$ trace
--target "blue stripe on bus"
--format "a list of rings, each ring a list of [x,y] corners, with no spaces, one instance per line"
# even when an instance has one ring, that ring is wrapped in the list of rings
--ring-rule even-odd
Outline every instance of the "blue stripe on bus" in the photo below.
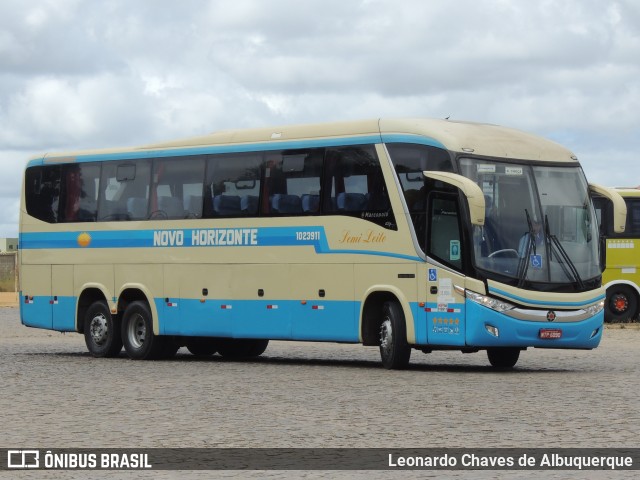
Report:
[[[349,342],[359,343],[359,324],[357,316],[360,310],[360,302],[352,301],[311,300],[303,304],[298,300],[234,300],[208,299],[204,302],[194,299],[170,299],[168,304],[165,299],[155,298],[155,304],[157,309],[160,333],[164,335],[195,336],[215,336],[237,338],[257,338]],[[53,304],[50,296],[35,296],[29,298],[29,304],[22,297],[20,307],[22,324],[32,327],[70,332],[75,331],[75,317],[76,297],[57,297],[57,303]]]
[[[136,150],[110,153],[74,154],[57,157],[55,155],[34,159],[27,166],[43,165],[45,161],[69,158],[73,161],[92,162],[111,160],[127,160],[153,158],[213,154],[223,154],[267,151],[338,146],[348,146],[380,143],[381,139],[380,135],[365,135],[367,136],[329,138],[317,139],[252,143],[229,145],[212,145],[193,147],[183,147],[152,150]]]
[[[517,296],[496,288],[489,287],[489,293],[497,294],[517,302],[543,306],[552,304],[554,308],[561,307],[586,307],[605,299],[605,294],[584,301],[576,302],[543,301],[535,300],[525,297]]]
[[[420,257],[383,251],[348,249],[333,249],[329,247],[323,226],[304,227],[217,228],[189,229],[123,230],[58,232],[29,232],[20,234],[20,248],[24,250],[45,249],[110,248],[143,248],[190,247],[195,248],[232,246],[243,247],[254,246],[258,247],[273,246],[313,246],[317,254],[352,254],[382,256],[422,262]],[[210,241],[212,237],[206,234],[210,233],[221,238],[219,234],[224,232],[237,232],[232,244],[218,244]],[[250,243],[250,233],[256,231],[255,244]],[[205,233],[203,237],[198,234]],[[199,241],[203,238],[204,242]]]
[[[352,146],[356,145],[377,144],[381,142],[390,143],[409,143],[433,146],[443,149],[447,148],[440,142],[432,138],[419,135],[403,134],[392,134],[388,133],[381,135],[367,135],[351,137],[340,137],[287,141],[281,141],[226,145],[213,145],[194,147],[183,147],[167,149],[149,150],[135,150],[112,153],[74,154],[61,156],[49,155],[33,159],[28,163],[27,167],[43,165],[50,160],[57,161],[63,161],[67,159],[71,161],[94,162],[112,160],[127,160],[196,155],[241,153],[293,149]]]
[[[231,300],[207,299],[203,304],[200,300],[188,299],[170,299],[173,306],[168,306],[164,299],[155,299],[159,317],[160,333],[168,335],[195,336],[216,336],[238,338],[266,338],[270,339],[359,342],[359,326],[357,317],[360,307],[360,302],[350,301],[309,301],[303,304],[298,300]]]
[[[441,142],[430,137],[426,137],[421,135],[403,134],[382,134],[382,139],[383,143],[402,143],[417,144],[431,146],[447,150],[446,147]]]

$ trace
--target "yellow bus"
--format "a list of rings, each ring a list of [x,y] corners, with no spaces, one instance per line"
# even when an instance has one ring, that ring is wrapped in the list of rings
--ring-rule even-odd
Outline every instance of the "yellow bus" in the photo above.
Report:
[[[597,227],[588,183],[574,154],[553,142],[515,130],[491,125],[430,119],[377,119],[360,121],[219,132],[205,136],[133,148],[48,154],[31,159],[25,171],[20,219],[21,321],[28,326],[83,334],[90,353],[97,357],[117,356],[123,347],[131,359],[169,358],[183,345],[193,354],[252,358],[264,352],[270,340],[326,341],[378,346],[384,368],[406,369],[413,349],[428,353],[435,350],[486,351],[491,366],[510,369],[527,347],[592,349],[598,345],[602,336],[604,290],[601,286]],[[594,186],[590,189],[616,199],[608,188]],[[534,240],[541,221],[543,243]]]
[[[612,207],[608,199],[595,196],[594,201],[598,218],[600,223],[600,232],[604,239],[605,269],[603,273],[603,283],[606,289],[605,316],[605,321],[614,322],[629,321],[637,318],[639,313],[640,293],[640,187],[635,188],[618,188],[614,189],[623,197],[626,204],[628,213],[626,227],[624,233],[616,233],[613,228],[612,213]]]

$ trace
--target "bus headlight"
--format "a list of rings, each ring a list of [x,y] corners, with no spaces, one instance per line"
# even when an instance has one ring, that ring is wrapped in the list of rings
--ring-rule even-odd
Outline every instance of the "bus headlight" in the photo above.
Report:
[[[590,315],[591,316],[593,316],[601,312],[604,308],[604,300],[597,303],[586,308],[585,309],[586,313]]]
[[[499,312],[507,311],[515,308],[515,306],[507,302],[490,297],[468,290],[467,289],[465,293],[467,298],[474,302],[478,304]]]

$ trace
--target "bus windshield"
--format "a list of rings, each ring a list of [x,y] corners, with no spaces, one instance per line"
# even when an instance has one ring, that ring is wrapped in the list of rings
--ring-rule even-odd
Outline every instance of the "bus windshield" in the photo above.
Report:
[[[513,164],[465,158],[460,161],[462,174],[475,181],[484,192],[486,213],[484,226],[475,226],[473,233],[474,260],[477,268],[485,271],[490,276],[494,274],[515,279],[522,285],[526,282],[581,285],[583,280],[590,280],[600,275],[598,256],[598,232],[593,209],[588,193],[588,185],[581,169],[577,167],[555,167],[536,165]]]

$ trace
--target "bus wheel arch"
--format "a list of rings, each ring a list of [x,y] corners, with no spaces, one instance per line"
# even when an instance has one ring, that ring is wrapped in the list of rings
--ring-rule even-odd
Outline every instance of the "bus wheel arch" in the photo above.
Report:
[[[107,294],[102,289],[97,286],[88,286],[83,289],[78,299],[76,310],[76,331],[80,333],[84,333],[84,325],[87,312],[91,306],[98,302],[102,301],[108,305]]]
[[[131,359],[138,360],[149,360],[162,358],[166,350],[166,338],[153,334],[153,317],[148,302],[141,300],[136,300],[127,304],[122,317],[121,331],[123,343],[127,354]]]
[[[88,288],[83,291],[78,300],[77,330],[84,334],[85,342],[88,350],[94,357],[101,358],[116,357],[122,349],[122,340],[120,332],[120,317],[112,313],[102,291],[97,288]]]
[[[380,349],[381,359],[384,367],[388,369],[403,369],[407,367],[412,349],[407,340],[407,332],[408,328],[407,315],[398,296],[387,290],[371,292],[362,306],[361,335],[363,345],[378,346]]]
[[[365,293],[360,314],[360,340],[364,346],[380,346],[380,326],[382,322],[382,316],[383,306],[385,302],[397,302],[402,310],[405,318],[405,326],[408,343],[415,343],[415,333],[412,321],[413,315],[406,299],[402,293],[390,287],[377,287],[373,286]]]
[[[118,314],[122,316],[128,306],[132,303],[137,301],[146,303],[150,311],[153,325],[153,331],[156,335],[159,334],[158,313],[155,303],[153,301],[153,296],[141,285],[133,284],[135,285],[125,285],[122,289],[118,297],[117,306]]]

